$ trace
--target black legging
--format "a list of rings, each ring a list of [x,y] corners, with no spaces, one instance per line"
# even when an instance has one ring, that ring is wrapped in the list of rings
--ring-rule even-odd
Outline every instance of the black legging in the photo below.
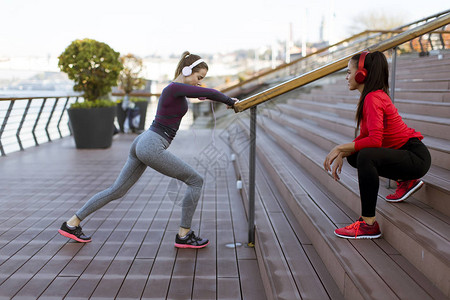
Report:
[[[426,174],[430,167],[431,163],[431,156],[426,146],[417,138],[412,138],[399,149],[383,148],[365,148],[346,158],[350,165],[357,168],[361,202],[362,216],[367,217],[374,217],[379,187],[379,176],[395,180],[410,180],[420,178]]]

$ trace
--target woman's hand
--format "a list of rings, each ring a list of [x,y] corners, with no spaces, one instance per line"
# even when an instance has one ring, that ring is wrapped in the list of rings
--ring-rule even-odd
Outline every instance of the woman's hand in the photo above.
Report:
[[[343,155],[341,154],[337,156],[334,162],[332,170],[332,175],[335,180],[340,180],[339,174],[340,174],[342,169],[343,163]]]
[[[233,101],[234,99],[234,102],[232,106],[227,105],[227,109],[233,109],[235,104],[239,102],[239,99],[235,98],[231,98]]]
[[[339,175],[341,171],[343,163],[343,158],[348,156],[355,152],[355,142],[343,144],[337,146],[332,149],[326,157],[323,165],[326,172],[331,171],[334,179],[339,181]],[[334,161],[335,163],[332,170],[331,168]]]
[[[332,171],[331,169],[331,165],[332,165],[334,161],[338,156],[341,152],[338,148],[337,146],[333,148],[326,157],[323,165],[325,170],[328,172],[328,171]]]

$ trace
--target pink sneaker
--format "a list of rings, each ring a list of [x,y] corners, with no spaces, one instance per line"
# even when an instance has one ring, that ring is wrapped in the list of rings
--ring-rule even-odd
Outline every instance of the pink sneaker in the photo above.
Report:
[[[391,202],[400,202],[406,199],[422,187],[424,183],[423,181],[417,179],[415,180],[411,180],[399,182],[397,182],[397,188],[394,194],[391,194],[385,197],[386,201]]]
[[[360,217],[356,222],[343,228],[339,228],[334,231],[337,236],[342,238],[353,239],[369,239],[380,238],[381,234],[378,223],[375,221],[373,225],[369,225]]]

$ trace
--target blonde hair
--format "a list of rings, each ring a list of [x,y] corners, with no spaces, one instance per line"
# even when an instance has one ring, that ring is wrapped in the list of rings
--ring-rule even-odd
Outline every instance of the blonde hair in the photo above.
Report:
[[[200,56],[193,54],[187,51],[185,51],[181,56],[180,60],[178,63],[175,73],[174,79],[175,79],[182,73],[182,69],[187,66],[189,66],[193,63],[201,58]],[[205,62],[201,62],[201,63],[194,67],[192,70],[193,73],[196,72],[201,69],[205,69],[208,70],[208,66]]]

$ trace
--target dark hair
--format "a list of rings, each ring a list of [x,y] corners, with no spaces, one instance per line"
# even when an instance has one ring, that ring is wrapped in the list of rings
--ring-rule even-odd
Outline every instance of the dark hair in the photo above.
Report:
[[[362,119],[364,100],[368,93],[378,90],[383,90],[389,97],[389,85],[388,81],[389,77],[389,70],[387,60],[385,56],[382,52],[376,51],[366,55],[364,62],[364,67],[367,71],[367,76],[364,83],[364,88],[361,94],[358,104],[355,118],[357,122],[357,128],[359,128],[360,123]],[[351,59],[357,68],[358,66],[359,59],[361,54],[357,54],[351,58]]]
[[[201,58],[200,56],[193,54],[187,51],[185,51],[182,55],[176,69],[174,79],[175,79],[182,73],[182,69],[187,66],[189,66],[196,61]],[[192,70],[193,73],[196,72],[201,69],[204,69],[208,70],[208,66],[205,62],[201,62],[201,63],[194,67]]]

